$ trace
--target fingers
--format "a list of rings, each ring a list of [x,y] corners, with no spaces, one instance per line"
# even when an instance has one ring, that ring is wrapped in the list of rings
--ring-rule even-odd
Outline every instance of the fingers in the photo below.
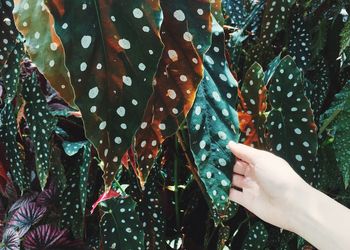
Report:
[[[245,175],[246,171],[249,166],[247,163],[237,159],[235,164],[233,168],[234,173],[236,173],[241,175]]]
[[[244,179],[246,178],[240,175],[234,174],[232,178],[232,185],[239,188],[243,188],[244,186]]]
[[[256,159],[256,155],[259,154],[259,150],[253,148],[245,145],[244,144],[236,143],[232,141],[230,141],[228,145],[232,153],[238,158],[248,163],[254,163],[254,159]]]
[[[244,201],[243,192],[237,190],[233,188],[230,189],[229,198],[230,200],[235,202],[241,205],[243,205]]]

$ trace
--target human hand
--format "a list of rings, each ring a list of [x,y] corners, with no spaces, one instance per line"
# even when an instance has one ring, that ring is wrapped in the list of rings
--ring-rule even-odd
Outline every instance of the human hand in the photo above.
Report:
[[[293,211],[296,205],[300,203],[297,196],[306,189],[308,185],[291,167],[285,160],[270,153],[265,151],[255,149],[246,145],[230,142],[229,147],[233,154],[238,158],[234,167],[234,172],[232,182],[233,187],[231,188],[229,197],[233,201],[245,207],[261,219],[276,226],[292,231]],[[242,191],[235,189],[240,188]]]

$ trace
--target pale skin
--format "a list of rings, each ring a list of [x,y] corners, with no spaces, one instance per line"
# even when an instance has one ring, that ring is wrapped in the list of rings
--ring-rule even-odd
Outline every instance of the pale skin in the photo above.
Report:
[[[235,188],[231,188],[230,193],[230,199],[235,202],[243,206],[263,220],[278,227],[291,231],[301,236],[320,250],[350,250],[350,210],[309,185],[297,174],[285,160],[271,153],[264,151],[255,149],[242,144],[230,142],[228,146],[237,158],[234,168],[233,181],[233,186],[243,190],[240,191]]]

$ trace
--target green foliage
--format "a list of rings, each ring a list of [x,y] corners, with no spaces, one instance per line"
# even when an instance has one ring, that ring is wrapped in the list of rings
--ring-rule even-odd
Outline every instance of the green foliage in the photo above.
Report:
[[[344,9],[349,8],[347,1],[323,1],[267,0],[263,1],[203,0],[160,0],[114,1],[92,0],[77,1],[63,0],[0,0],[0,222],[1,249],[45,249],[49,248],[94,249],[290,249],[301,248],[309,244],[291,233],[269,226],[228,200],[234,158],[227,145],[230,140],[239,141],[256,148],[269,150],[286,159],[304,179],[349,207],[350,171],[348,146],[349,136],[349,72],[349,18]],[[88,215],[91,207],[97,208]]]

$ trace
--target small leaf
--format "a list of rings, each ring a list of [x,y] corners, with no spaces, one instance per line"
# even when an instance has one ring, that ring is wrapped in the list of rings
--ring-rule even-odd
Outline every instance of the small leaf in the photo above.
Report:
[[[268,239],[268,233],[263,223],[261,222],[256,222],[250,229],[244,241],[242,248],[242,250],[249,250],[249,249],[253,250],[260,249],[264,249]]]
[[[46,208],[42,207],[39,206],[34,203],[29,203],[24,206],[20,207],[11,217],[9,223],[8,223],[11,228],[13,228],[18,231],[19,237],[23,237],[30,228],[33,225],[39,222],[46,212]]]
[[[230,227],[228,226],[221,226],[218,233],[218,237],[217,250],[224,250],[226,246],[225,244],[228,239],[229,239],[230,233]]]
[[[234,162],[234,158],[227,145],[230,140],[234,141],[238,141],[239,133],[239,128],[238,115],[234,108],[237,96],[237,83],[230,71],[225,58],[224,49],[224,34],[223,30],[213,17],[212,34],[212,46],[206,54],[204,58],[204,77],[198,88],[196,98],[192,108],[187,118],[190,137],[191,149],[198,171],[199,176],[204,184],[211,201],[212,212],[216,223],[227,215],[228,199],[228,194],[230,186],[232,173],[232,166]]]
[[[269,100],[272,107],[267,119],[268,139],[273,152],[287,160],[296,171],[300,175],[307,181],[311,183],[315,183],[317,178],[315,174],[315,160],[318,146],[317,141],[316,124],[314,123],[313,114],[309,102],[304,94],[304,83],[302,74],[293,60],[290,56],[285,56],[277,68],[271,82],[269,93]]]
[[[23,96],[26,101],[25,108],[25,115],[28,126],[29,127],[30,135],[34,145],[36,168],[37,173],[42,189],[45,187],[49,172],[50,167],[50,163],[51,147],[50,140],[53,132],[56,126],[57,119],[51,115],[44,95],[42,94],[37,78],[37,77],[34,73],[32,76],[25,79],[23,89]]]
[[[89,142],[88,144],[84,146],[83,161],[80,167],[80,181],[79,185],[80,189],[80,196],[82,211],[83,216],[85,215],[85,211],[87,196],[88,188],[87,186],[88,182],[89,170],[91,159],[91,146]]]
[[[70,105],[74,106],[74,91],[70,82],[69,73],[64,64],[65,57],[63,48],[60,39],[57,35],[54,28],[54,20],[43,0],[15,0],[15,7],[13,12],[17,28],[25,36],[25,44],[26,50],[39,70],[50,82],[50,83]]]
[[[144,244],[144,234],[138,212],[135,210],[136,206],[136,202],[131,199],[131,197],[123,198],[114,198],[107,200],[105,200],[101,206],[103,213],[100,223],[100,228],[102,239],[101,238],[102,244],[104,249],[118,249],[122,250],[135,249],[145,249]]]
[[[72,156],[78,153],[78,151],[84,147],[88,144],[88,141],[71,142],[65,141],[62,144],[64,151],[68,156]]]
[[[101,202],[106,201],[110,199],[119,197],[120,195],[120,193],[112,189],[111,189],[108,191],[103,193],[98,199],[92,206],[92,208],[90,212],[92,215],[93,213],[96,208]]]

